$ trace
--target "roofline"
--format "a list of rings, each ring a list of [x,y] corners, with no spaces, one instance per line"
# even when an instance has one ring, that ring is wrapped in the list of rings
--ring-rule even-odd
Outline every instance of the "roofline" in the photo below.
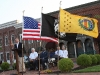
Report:
[[[71,11],[81,8],[82,8],[93,5],[98,4],[100,4],[100,1],[92,1],[94,2],[85,3],[87,4],[82,4],[80,5],[67,8],[66,8],[63,10]],[[52,15],[58,13],[60,11],[56,11],[52,12],[46,14]]]

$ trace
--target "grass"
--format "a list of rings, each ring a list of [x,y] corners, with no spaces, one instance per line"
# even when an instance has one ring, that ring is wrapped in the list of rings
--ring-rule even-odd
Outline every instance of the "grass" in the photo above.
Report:
[[[97,66],[94,66],[83,69],[72,71],[75,73],[79,73],[92,72],[100,72],[100,65],[95,65]]]

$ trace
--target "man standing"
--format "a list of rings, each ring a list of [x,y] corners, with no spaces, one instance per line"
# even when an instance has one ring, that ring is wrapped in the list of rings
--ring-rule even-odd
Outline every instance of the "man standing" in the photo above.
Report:
[[[22,48],[23,46],[21,42],[20,43],[18,38],[15,39],[15,45],[14,43],[13,49],[16,49],[18,54],[18,63],[17,61],[19,68],[16,70],[20,69],[19,70],[18,72],[23,73],[21,72],[26,72],[24,61],[24,59],[22,55]],[[24,48],[23,51],[25,51]],[[23,58],[23,63],[22,61]],[[23,70],[22,68],[23,66]]]

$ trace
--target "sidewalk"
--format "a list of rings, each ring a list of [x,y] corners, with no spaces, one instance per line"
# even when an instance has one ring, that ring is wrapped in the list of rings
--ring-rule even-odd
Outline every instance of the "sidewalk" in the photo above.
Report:
[[[61,72],[59,75],[100,75],[100,72],[93,72],[91,73],[65,73],[61,74]],[[11,70],[9,71],[1,72],[0,75],[7,75],[16,74],[17,71],[15,70]],[[22,75],[40,75],[39,74],[39,72],[40,71],[35,71],[31,70],[33,71],[25,71],[27,72]],[[56,70],[57,72],[57,67],[51,67],[53,68],[49,68],[54,71]],[[57,75],[59,74],[40,74],[41,75]],[[77,67],[79,66],[75,63],[74,64],[74,68]],[[19,74],[21,75],[23,74]]]
[[[91,73],[72,73],[60,74],[59,75],[100,75],[100,72],[95,72]],[[37,71],[27,71],[27,72],[22,75],[38,75],[39,75]],[[16,71],[14,70],[10,71],[8,71],[0,73],[0,75],[9,75],[13,73],[16,73]],[[57,75],[59,74],[39,74],[42,75]],[[21,75],[23,74],[19,74]]]

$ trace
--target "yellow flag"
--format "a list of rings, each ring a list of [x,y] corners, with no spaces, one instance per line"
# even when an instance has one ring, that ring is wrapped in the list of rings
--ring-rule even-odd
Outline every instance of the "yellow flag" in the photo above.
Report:
[[[59,27],[60,32],[71,33],[78,33],[83,34],[94,37],[95,38],[99,37],[98,36],[98,26],[97,25],[98,21],[95,19],[81,16],[75,15],[72,14],[62,9],[60,9],[60,29]]]

